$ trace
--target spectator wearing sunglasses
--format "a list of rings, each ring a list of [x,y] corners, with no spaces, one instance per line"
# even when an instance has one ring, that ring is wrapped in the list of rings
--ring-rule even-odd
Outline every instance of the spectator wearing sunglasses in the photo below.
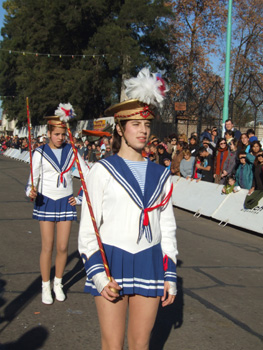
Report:
[[[217,127],[212,127],[211,136],[212,141],[214,145],[216,145],[218,141],[219,138],[218,131]]]
[[[214,171],[214,182],[218,184],[223,184],[224,182],[224,178],[222,178],[223,168],[228,155],[228,149],[227,145],[226,140],[225,138],[221,138],[218,140],[217,149],[217,153],[215,158]]]

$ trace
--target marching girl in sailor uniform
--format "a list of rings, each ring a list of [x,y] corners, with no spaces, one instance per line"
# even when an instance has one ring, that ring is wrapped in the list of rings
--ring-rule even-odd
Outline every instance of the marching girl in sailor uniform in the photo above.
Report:
[[[163,307],[174,302],[176,291],[176,257],[177,253],[176,226],[171,197],[173,187],[169,170],[142,157],[142,152],[150,134],[150,122],[155,117],[150,107],[163,99],[164,81],[153,76],[147,69],[143,69],[136,78],[125,81],[127,94],[131,99],[110,107],[106,112],[107,115],[114,115],[116,124],[113,148],[115,154],[97,162],[92,168],[86,178],[87,189],[111,274],[113,278],[110,283],[106,275],[87,204],[83,201],[79,235],[79,250],[84,263],[87,275],[85,291],[94,295],[101,328],[102,349],[123,349],[126,314],[129,308],[128,335],[129,349],[148,349],[150,336],[155,320],[160,299]]]
[[[59,116],[47,117],[49,143],[41,146],[35,149],[32,162],[33,176],[33,188],[30,176],[26,189],[27,196],[35,200],[33,212],[33,218],[39,220],[40,226],[42,247],[40,257],[40,265],[42,280],[42,302],[45,304],[52,304],[53,300],[51,292],[50,277],[51,263],[55,232],[55,226],[57,232],[55,270],[55,276],[53,288],[57,301],[65,301],[65,295],[62,288],[62,278],[67,259],[67,255],[68,245],[72,221],[77,219],[77,215],[75,205],[79,203],[73,195],[72,168],[75,162],[73,150],[70,144],[65,143],[67,130],[65,122],[61,121]],[[81,157],[78,157],[84,174],[89,171]],[[69,103],[65,107],[72,107]]]

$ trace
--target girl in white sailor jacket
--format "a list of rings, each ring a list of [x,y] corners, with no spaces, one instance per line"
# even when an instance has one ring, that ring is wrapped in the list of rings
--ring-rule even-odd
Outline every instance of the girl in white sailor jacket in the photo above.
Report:
[[[128,337],[129,349],[148,350],[150,334],[154,324],[160,299],[163,306],[169,305],[174,301],[176,293],[176,263],[177,247],[175,231],[176,225],[171,199],[172,187],[170,172],[164,167],[143,158],[141,152],[147,142],[150,131],[150,121],[153,117],[147,105],[135,100],[121,103],[112,107],[107,113],[115,113],[116,127],[114,134],[114,155],[101,160],[94,165],[86,178],[87,188],[113,281],[109,282],[104,269],[102,260],[87,205],[83,201],[79,237],[79,250],[84,263],[87,275],[85,291],[94,295],[101,328],[102,349],[123,349],[126,313],[129,308]],[[117,289],[119,293],[114,292],[111,288]]]
[[[48,131],[49,143],[39,147],[34,151],[33,158],[33,189],[30,176],[26,189],[26,193],[31,199],[35,199],[33,214],[33,218],[39,220],[40,226],[42,247],[40,257],[40,267],[42,278],[42,302],[45,304],[52,304],[53,300],[51,292],[50,277],[51,263],[55,232],[55,226],[57,231],[55,270],[55,277],[53,290],[58,301],[65,301],[65,296],[62,287],[62,277],[66,263],[69,238],[72,221],[77,219],[76,207],[76,200],[73,196],[72,167],[75,161],[73,150],[70,144],[65,144],[66,132],[66,125],[58,119],[55,115],[54,117],[47,117],[48,121]],[[87,168],[80,156],[79,161],[85,175]]]

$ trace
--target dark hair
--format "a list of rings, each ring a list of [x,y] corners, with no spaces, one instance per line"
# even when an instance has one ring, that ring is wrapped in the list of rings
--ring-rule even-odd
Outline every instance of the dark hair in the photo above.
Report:
[[[253,155],[255,155],[253,151],[253,149],[252,149],[255,144],[258,144],[259,148],[260,146],[260,151],[262,151],[262,146],[260,142],[256,140],[252,142],[250,146],[250,149]]]
[[[256,166],[260,164],[261,164],[258,159],[258,155],[259,153],[262,154],[262,151],[258,153],[255,159],[254,164]]]
[[[218,139],[217,144],[217,148],[221,147],[220,146],[220,143],[223,141],[225,141],[226,144],[226,139],[222,137]],[[227,145],[226,146],[227,148]]]
[[[157,146],[157,150],[161,150],[159,149],[164,150],[165,150],[165,147],[162,145],[160,144]]]
[[[171,141],[174,137],[177,141],[177,135],[176,134],[173,134],[169,135],[169,137]]]
[[[235,175],[231,174],[227,176],[225,182],[227,184],[230,178],[231,179],[235,181],[236,181],[236,179]]]
[[[232,120],[230,119],[228,119],[224,122],[226,123],[227,122],[231,122],[233,124]]]
[[[242,155],[246,155],[246,152],[244,151],[240,151],[238,155],[238,156]]]
[[[238,145],[238,140],[235,138],[234,137],[231,141],[232,145],[233,143],[236,148]]]
[[[255,130],[251,128],[249,129],[248,129],[246,133],[247,135],[251,134],[255,135]]]
[[[180,141],[176,144],[181,146],[183,150],[188,149],[188,143],[183,141]]]
[[[119,152],[121,145],[122,136],[119,135],[117,131],[117,125],[116,123],[115,128],[113,133],[113,137],[112,150],[113,154],[115,154]],[[120,121],[121,126],[123,130],[124,131],[125,131],[127,120],[125,121]]]
[[[199,149],[199,155],[204,152],[207,152],[207,149],[203,146],[202,145]]]
[[[228,135],[234,137],[235,134],[234,131],[230,130],[226,130],[225,133],[225,135]]]

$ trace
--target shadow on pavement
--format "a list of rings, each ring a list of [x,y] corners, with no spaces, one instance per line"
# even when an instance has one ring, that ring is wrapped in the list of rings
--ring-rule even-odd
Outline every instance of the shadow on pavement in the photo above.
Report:
[[[5,290],[4,286],[5,288],[6,282],[2,279],[0,279],[0,307],[2,307],[6,302],[4,298],[2,298],[2,294],[3,294]]]
[[[70,288],[70,287],[77,283],[80,280],[86,276],[86,274],[84,266],[81,258],[78,251],[76,251],[72,254],[74,254],[73,258],[78,258],[78,260],[76,264],[73,269],[72,269],[64,275],[63,279],[64,289],[63,287],[65,294]],[[84,289],[84,282],[83,284],[83,291]]]
[[[27,287],[25,291],[18,296],[7,305],[4,310],[4,316],[0,319],[0,323],[7,322],[7,323],[0,331],[0,333],[7,327],[9,323],[21,313],[31,301],[33,299],[41,292],[41,286],[42,280],[40,275]],[[65,291],[69,289],[72,285],[85,275],[85,271],[82,272],[83,264],[80,258],[73,270],[69,271],[63,278],[64,281],[71,281],[67,283]],[[77,250],[68,256],[67,264],[73,259],[80,255]],[[0,291],[3,292],[6,282],[0,279]],[[54,278],[55,271],[55,267],[52,267],[51,272],[51,278]],[[0,304],[5,305],[5,300],[0,296]],[[74,276],[71,280],[69,279]]]
[[[0,344],[0,350],[36,350],[41,348],[48,337],[48,332],[45,327],[39,326],[34,328],[27,332],[23,335],[16,341],[4,344]]]
[[[183,323],[183,309],[184,305],[183,290],[183,279],[177,275],[177,294],[174,304],[164,307],[160,303],[154,327],[152,331],[150,343],[150,350],[163,350],[166,342],[172,329],[180,328]],[[177,263],[177,267],[180,267],[182,265],[182,261],[178,260]]]

